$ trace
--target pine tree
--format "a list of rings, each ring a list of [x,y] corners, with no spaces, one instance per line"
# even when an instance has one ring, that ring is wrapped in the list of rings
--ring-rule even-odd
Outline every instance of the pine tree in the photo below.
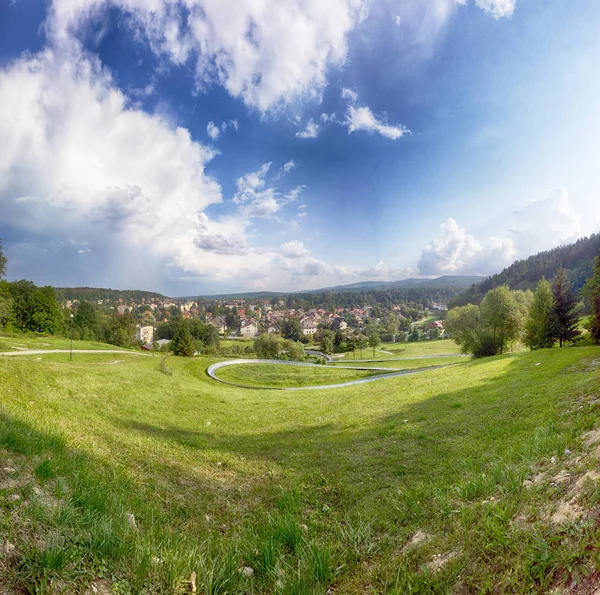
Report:
[[[576,300],[571,290],[571,284],[568,279],[564,268],[560,268],[557,272],[552,289],[553,297],[553,305],[551,317],[553,329],[553,337],[558,340],[561,348],[566,342],[571,341],[582,332],[576,328],[578,321],[578,317],[575,311],[576,304]]]
[[[172,345],[173,353],[178,356],[192,357],[194,355],[195,351],[194,343],[188,325],[182,322],[177,327],[173,336]]]
[[[586,292],[590,297],[592,304],[592,313],[590,330],[592,339],[596,344],[600,344],[600,255],[597,255],[594,261],[594,272],[593,276],[586,285]]]
[[[551,285],[544,277],[538,284],[534,297],[534,299],[529,311],[529,317],[526,323],[525,343],[531,350],[550,347],[554,345],[552,312],[553,308],[553,297]]]

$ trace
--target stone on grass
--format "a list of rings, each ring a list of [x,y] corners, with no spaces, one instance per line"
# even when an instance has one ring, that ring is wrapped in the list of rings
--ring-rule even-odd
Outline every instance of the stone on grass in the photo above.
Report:
[[[254,569],[250,567],[244,567],[242,571],[243,576],[246,578],[252,578],[254,575]]]
[[[128,524],[131,529],[137,529],[137,526],[135,518],[133,514],[129,513],[127,515]]]

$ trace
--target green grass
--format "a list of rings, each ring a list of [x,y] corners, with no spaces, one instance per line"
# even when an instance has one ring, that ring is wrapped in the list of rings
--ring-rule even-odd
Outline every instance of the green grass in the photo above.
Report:
[[[341,361],[328,364],[333,367],[344,366],[363,367],[371,366],[379,368],[402,369],[413,369],[460,363],[464,364],[468,363],[471,359],[459,356],[454,357],[445,357],[421,359],[391,359],[387,361],[382,361],[374,363],[352,362],[347,362]]]
[[[18,351],[28,349],[40,350],[47,349],[70,349],[71,342],[69,338],[50,336],[41,336],[31,333],[24,334],[0,333],[0,351]],[[92,349],[96,350],[111,349],[122,349],[116,346],[99,342],[91,341],[73,340],[73,349],[83,349],[87,350]]]
[[[372,348],[364,348],[362,355],[358,349],[354,354],[351,352],[345,354],[340,360],[349,359],[387,359],[403,357],[411,357],[427,355],[450,354],[460,354],[460,349],[451,339],[442,339],[403,343],[384,343],[376,350],[374,358]]]
[[[250,386],[269,387],[292,387],[337,384],[368,377],[382,372],[375,371],[371,372],[367,371],[326,368],[306,367],[270,364],[243,364],[219,369],[216,374],[220,378],[228,382]]]
[[[561,502],[570,501],[578,475],[598,464],[591,448],[585,446],[581,434],[594,426],[600,413],[600,349],[568,348],[502,356],[369,384],[325,391],[269,391],[234,389],[208,379],[204,369],[218,359],[168,357],[173,376],[160,372],[161,358],[107,355],[81,355],[71,362],[58,355],[0,359],[0,459],[15,472],[0,471],[0,535],[15,545],[17,555],[0,557],[0,583],[31,593],[83,593],[93,581],[103,581],[116,593],[189,593],[189,575],[197,572],[198,593],[324,594],[332,586],[336,593],[543,593],[581,580],[599,564],[600,529],[595,519],[600,503],[600,490],[593,478],[584,482],[577,501],[587,513],[579,521],[553,525],[547,518]],[[523,481],[541,471],[547,479],[525,489]],[[574,476],[567,484],[552,480],[563,468]],[[409,545],[417,530],[430,536],[418,544]],[[448,560],[437,572],[431,561]],[[254,569],[253,577],[245,577],[244,566]],[[128,514],[135,515],[135,529],[128,524]]]

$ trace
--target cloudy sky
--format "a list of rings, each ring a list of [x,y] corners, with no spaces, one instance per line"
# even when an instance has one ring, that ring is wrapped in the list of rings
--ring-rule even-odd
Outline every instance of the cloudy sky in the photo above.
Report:
[[[10,279],[29,278],[40,284],[104,286],[156,290],[172,295],[265,289],[292,290],[372,279],[391,280],[420,275],[492,274],[518,258],[600,230],[600,76],[600,3],[596,0],[127,0],[0,0],[0,228]]]

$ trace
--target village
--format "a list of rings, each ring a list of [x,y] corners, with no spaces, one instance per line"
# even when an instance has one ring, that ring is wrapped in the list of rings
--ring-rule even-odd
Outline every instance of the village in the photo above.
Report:
[[[316,308],[288,307],[285,299],[238,299],[212,300],[207,298],[191,299],[170,299],[150,298],[128,299],[120,298],[116,300],[97,299],[95,305],[98,310],[119,315],[131,314],[136,320],[136,340],[142,345],[152,345],[155,341],[162,345],[168,342],[161,332],[161,326],[180,319],[198,320],[215,328],[221,338],[234,339],[252,339],[264,334],[282,334],[284,323],[293,321],[294,339],[307,343],[319,342],[322,331],[329,330],[344,337],[362,333],[368,335],[375,329],[385,341],[401,341],[442,338],[444,334],[444,319],[447,308],[445,303],[433,302],[414,308],[414,304],[396,303],[390,307],[372,306],[349,308]],[[79,300],[65,300],[64,309],[71,310],[78,308]]]

